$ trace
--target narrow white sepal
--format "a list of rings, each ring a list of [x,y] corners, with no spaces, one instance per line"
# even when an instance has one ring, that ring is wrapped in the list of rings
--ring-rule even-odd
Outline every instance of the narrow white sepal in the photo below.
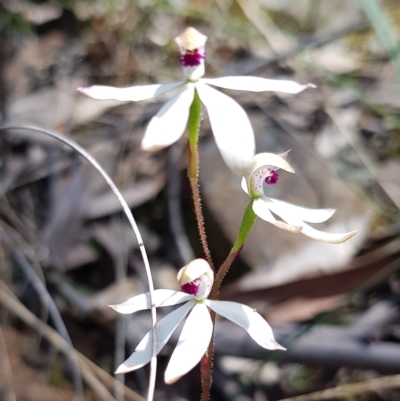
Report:
[[[293,233],[297,233],[301,232],[302,224],[288,224],[284,222],[276,220],[276,219],[272,214],[270,210],[270,205],[273,203],[266,198],[258,198],[253,201],[253,210],[257,216],[279,228]]]
[[[281,214],[293,221],[303,221],[311,223],[319,223],[327,221],[335,213],[335,209],[314,209],[306,208],[295,205],[275,199],[269,198],[272,203],[270,207],[271,211],[279,215]]]
[[[193,296],[179,291],[164,289],[158,289],[153,292],[153,301],[156,307],[175,305],[193,299]],[[145,293],[133,297],[122,303],[108,306],[122,314],[131,314],[141,310],[151,309],[150,297],[150,293]]]
[[[329,233],[317,230],[308,225],[304,223],[301,232],[310,238],[324,242],[334,244],[338,244],[342,243],[346,241],[352,237],[357,234],[357,230],[345,233]]]
[[[306,221],[319,222],[325,221],[327,216],[333,215],[332,210],[327,209],[327,210],[322,209],[318,210],[306,209],[289,204],[281,201],[271,200],[268,204],[270,210],[276,214],[290,225],[296,226],[297,225],[301,226],[301,233],[309,237],[310,238],[324,242],[335,244],[343,243],[355,235],[358,231],[353,231],[346,233],[339,233],[341,234],[323,232],[315,229],[302,221],[306,220],[301,217],[307,217]],[[300,213],[296,214],[299,209]],[[302,212],[304,216],[300,216]]]
[[[245,176],[251,171],[253,158],[255,151],[255,142],[253,130],[247,114],[239,104],[231,98],[220,92],[200,82],[196,86],[200,98],[207,110],[215,140],[222,157],[229,168],[233,172],[241,177]]]
[[[89,87],[84,87],[76,88],[79,92],[95,99],[102,100],[136,101],[138,101],[152,98],[172,90],[184,84],[181,82],[175,82],[177,83],[163,84],[157,84],[137,86],[122,88],[107,86],[103,86],[97,85]]]
[[[286,80],[276,80],[250,76],[231,76],[229,77],[202,79],[202,81],[211,85],[234,90],[240,90],[256,92],[272,91],[296,94],[308,88],[315,88],[316,86],[312,84],[307,84],[303,85],[294,81]]]
[[[199,363],[204,354],[205,354],[211,339],[213,327],[209,311],[207,307],[203,302],[195,306],[186,321],[176,347],[172,355],[165,373],[165,383],[170,384],[175,382]]]
[[[277,343],[274,337],[272,329],[263,317],[253,309],[245,305],[239,303],[226,301],[218,301],[206,300],[205,302],[213,311],[245,329],[248,333],[261,347],[272,350],[284,350],[286,349]]]
[[[158,342],[157,343],[157,355],[168,341],[170,337],[180,323],[186,316],[196,303],[193,301],[189,301],[178,309],[170,313],[156,323],[157,335]],[[145,365],[150,362],[152,355],[152,331],[150,330],[139,343],[134,352],[127,360],[118,367],[115,373],[126,373],[137,369]]]
[[[245,177],[243,177],[241,181],[241,187],[245,193],[247,193],[249,195],[248,187],[247,185],[247,181]]]
[[[194,84],[188,84],[183,87],[182,91],[167,102],[151,120],[147,128],[142,141],[142,150],[155,151],[166,147],[177,141],[183,134],[186,128],[188,120],[190,107],[194,97]]]
[[[266,167],[273,168],[274,170],[278,169],[282,169],[288,172],[293,173],[295,172],[291,165],[287,162],[285,158],[279,155],[271,153],[259,153],[254,156],[253,161],[253,171],[261,167]]]

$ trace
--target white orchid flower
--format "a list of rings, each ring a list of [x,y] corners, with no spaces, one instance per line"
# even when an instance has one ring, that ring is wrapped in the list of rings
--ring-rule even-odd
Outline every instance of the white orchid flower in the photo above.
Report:
[[[319,223],[327,221],[334,213],[335,209],[310,209],[297,206],[272,198],[266,196],[264,192],[264,184],[273,185],[277,183],[279,178],[277,170],[281,169],[294,174],[294,170],[286,160],[289,151],[281,155],[269,153],[262,153],[258,154],[253,157],[253,163],[251,172],[242,179],[242,188],[250,197],[253,201],[252,208],[256,215],[262,219],[282,229],[296,233],[301,233],[313,239],[329,243],[341,243],[346,241],[355,235],[358,231],[354,231],[338,234],[319,231],[305,223]],[[277,220],[273,214],[274,214],[284,221]]]
[[[243,108],[235,101],[226,95],[214,89],[210,85],[232,90],[245,90],[254,92],[275,91],[294,94],[316,85],[309,84],[303,85],[287,80],[275,80],[249,76],[243,76],[216,78],[201,78],[204,74],[205,48],[207,37],[193,28],[189,27],[179,36],[175,40],[180,50],[180,62],[186,79],[177,83],[147,85],[122,88],[103,86],[94,86],[77,89],[82,93],[93,98],[102,100],[137,101],[153,98],[164,93],[177,89],[178,93],[168,101],[151,120],[147,127],[142,143],[142,149],[149,151],[155,151],[168,146],[177,141],[183,134],[187,125],[190,108],[196,91],[207,110],[217,145],[225,162],[232,171],[240,176],[249,168],[248,161],[250,157],[254,155],[255,143],[253,130],[247,115]]]
[[[218,314],[230,320],[246,330],[249,334],[261,347],[272,350],[285,349],[276,342],[271,327],[253,308],[235,302],[221,301],[215,301],[207,299],[214,280],[214,275],[208,263],[202,259],[196,259],[181,269],[178,274],[178,280],[182,291],[163,289],[156,290],[153,294],[153,301],[156,307],[175,305],[183,303],[185,304],[157,322],[156,326],[158,343],[157,348],[157,354],[165,346],[172,334],[183,319],[188,315],[175,349],[172,355],[165,373],[165,383],[170,384],[175,382],[198,364],[206,352],[211,340],[213,329],[209,308]],[[131,356],[122,364],[118,368],[116,373],[126,373],[137,369],[149,363],[152,355],[152,338],[150,330],[140,342]],[[120,313],[127,314],[151,308],[149,293],[135,296],[120,304],[109,306]]]

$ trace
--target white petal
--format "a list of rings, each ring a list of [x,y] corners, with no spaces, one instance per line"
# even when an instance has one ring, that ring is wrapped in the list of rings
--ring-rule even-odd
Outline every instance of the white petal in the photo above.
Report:
[[[250,172],[255,151],[255,141],[252,127],[248,117],[245,111],[236,101],[222,93],[208,86],[197,82],[196,87],[201,100],[207,109],[212,129],[216,143],[225,162],[232,171],[241,177],[246,175]]]
[[[153,291],[153,301],[156,307],[175,305],[193,299],[192,295],[177,291],[165,289],[161,289]],[[122,303],[114,305],[108,305],[113,309],[122,314],[129,314],[134,313],[141,310],[151,309],[150,297],[150,293],[145,293],[133,297]]]
[[[357,234],[357,231],[353,231],[346,233],[342,233],[338,234],[334,233],[329,233],[316,230],[308,225],[304,223],[301,232],[305,235],[313,239],[328,243],[337,244],[343,243],[352,237]]]
[[[206,352],[212,336],[213,327],[209,311],[205,304],[201,303],[196,305],[188,317],[183,328],[176,347],[172,355],[165,373],[165,383],[172,384],[198,364]]]
[[[324,221],[332,215],[334,211],[327,209],[328,210],[321,209],[312,210],[299,207],[281,201],[271,200],[271,203],[268,204],[271,211],[276,214],[284,220],[290,225],[301,225],[301,233],[313,239],[334,244],[345,242],[357,233],[357,231],[353,231],[346,233],[334,234],[336,233],[328,233],[314,229],[302,221],[320,222]],[[302,217],[306,217],[307,219],[300,220]],[[301,212],[305,215],[300,216]],[[298,210],[300,214],[296,213]]]
[[[291,222],[298,221],[305,221],[311,223],[320,223],[325,221],[329,219],[335,213],[335,209],[313,209],[305,208],[281,201],[273,198],[268,198],[272,201],[272,205],[270,205],[270,210],[283,218],[280,213],[285,214],[285,221],[287,217]]]
[[[274,337],[272,329],[263,317],[253,309],[245,305],[239,303],[226,301],[217,301],[207,300],[206,303],[213,311],[238,325],[246,330],[251,337],[261,346],[264,348],[274,350],[279,349],[284,350],[286,349],[277,343]]]
[[[300,233],[302,226],[298,224],[293,225],[284,223],[284,222],[276,220],[274,216],[270,212],[269,208],[272,202],[265,198],[260,198],[253,201],[253,210],[257,216],[266,221],[276,226],[277,227],[293,233]]]
[[[271,153],[259,153],[254,156],[253,161],[254,162],[253,166],[254,170],[261,167],[275,167],[279,169],[282,169],[291,173],[295,172],[289,163],[280,155],[275,154]]]
[[[249,193],[247,183],[247,181],[245,177],[243,177],[241,181],[241,187],[245,193],[246,192],[248,195]]]
[[[295,94],[303,91],[308,88],[315,88],[316,86],[312,84],[308,84],[302,85],[296,82],[288,80],[277,80],[248,76],[229,76],[231,77],[226,77],[206,79],[202,79],[203,82],[216,86],[228,89],[250,91],[255,92],[274,91]]]
[[[142,141],[142,149],[149,151],[153,151],[161,149],[170,145],[178,140],[183,134],[186,128],[190,109],[194,96],[194,84],[189,84],[184,86],[181,92],[167,102],[151,120],[147,128]]]
[[[158,344],[157,342],[157,355],[168,341],[170,337],[179,324],[193,307],[195,305],[195,301],[189,301],[178,309],[172,312],[156,323]],[[124,363],[119,366],[115,373],[126,373],[137,369],[145,365],[150,362],[152,354],[152,331],[150,330],[139,343],[134,352]]]
[[[175,82],[177,83],[147,85],[122,88],[107,86],[101,86],[97,85],[89,87],[76,88],[79,92],[95,99],[105,100],[134,101],[149,99],[172,90],[182,85],[184,82]]]

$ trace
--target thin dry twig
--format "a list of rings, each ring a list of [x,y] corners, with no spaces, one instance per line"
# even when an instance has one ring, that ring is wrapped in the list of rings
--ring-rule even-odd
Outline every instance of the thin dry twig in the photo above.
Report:
[[[237,0],[237,3],[240,7],[248,19],[254,26],[264,37],[271,49],[277,54],[288,51],[293,48],[293,41],[278,28],[271,20],[263,9],[259,1],[253,0]]]
[[[336,110],[331,106],[327,106],[325,110],[331,119],[333,123],[344,137],[352,148],[372,177],[396,206],[400,209],[400,200],[392,196],[391,186],[398,185],[391,182],[386,181],[381,179],[379,169],[374,161],[368,154],[365,150],[362,144],[360,139],[354,131],[348,127],[341,123]]]
[[[277,63],[289,58],[294,57],[306,50],[319,48],[329,44],[353,32],[357,32],[366,29],[369,25],[364,21],[358,21],[345,27],[321,37],[313,35],[302,39],[300,44],[287,51],[281,51],[277,54],[260,61],[246,69],[242,69],[235,74],[240,75],[254,74],[263,69],[270,64]]]
[[[59,311],[54,301],[43,283],[39,278],[34,269],[22,252],[14,251],[12,256],[21,268],[38,295],[42,303],[47,309],[56,329],[69,346],[72,351],[73,345],[67,329]],[[79,371],[77,362],[72,353],[66,353],[67,358],[69,361],[73,379],[75,395],[77,399],[82,400],[83,396],[83,388],[82,379]]]
[[[400,388],[400,375],[387,376],[358,383],[345,384],[334,388],[294,397],[284,399],[280,401],[316,401],[329,400],[337,398],[346,398],[353,397],[356,395],[374,392],[396,388]]]
[[[5,308],[36,330],[55,346],[58,349],[66,355],[69,354],[73,354],[76,359],[77,357],[77,352],[73,350],[70,346],[56,331],[52,329],[38,318],[26,308],[22,304],[19,300],[15,299],[11,294],[0,288],[0,302]],[[100,400],[105,401],[115,401],[115,400],[104,386],[90,370],[81,362],[81,370],[82,376],[86,382],[96,393]]]
[[[115,401],[115,399],[108,391],[104,384],[111,388],[116,380],[106,372],[89,360],[79,352],[71,349],[68,343],[53,329],[39,319],[31,312],[13,295],[4,282],[0,281],[0,304],[31,327],[39,332],[60,351],[64,353],[73,353],[75,358],[78,360],[82,372],[82,376],[87,384],[96,392],[99,400],[106,401]],[[129,388],[125,387],[125,394],[131,401],[144,401],[144,398],[139,395]]]
[[[4,338],[3,331],[0,327],[0,348],[1,362],[3,365],[3,370],[5,373],[3,377],[3,387],[1,393],[4,398],[4,401],[17,401],[15,393],[13,388],[12,377],[12,373],[10,365],[10,361],[7,350],[7,347]]]

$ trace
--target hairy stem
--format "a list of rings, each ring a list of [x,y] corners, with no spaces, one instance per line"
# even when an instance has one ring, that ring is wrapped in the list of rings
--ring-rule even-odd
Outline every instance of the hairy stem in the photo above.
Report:
[[[200,238],[203,249],[205,256],[205,258],[209,264],[212,270],[214,270],[213,264],[210,251],[208,245],[207,238],[204,225],[204,220],[202,212],[201,203],[201,199],[198,181],[190,178],[190,183],[194,205],[194,209],[196,217]]]
[[[214,269],[205,231],[204,221],[201,204],[201,198],[198,179],[199,163],[198,145],[199,133],[201,118],[201,102],[196,90],[193,102],[190,109],[188,124],[189,137],[188,152],[188,175],[190,183],[194,205],[194,209],[201,242],[205,257],[213,271]]]
[[[211,318],[213,327],[213,331],[211,340],[206,353],[201,360],[201,384],[202,386],[201,401],[208,401],[210,397],[210,393],[212,381],[213,356],[214,352],[214,339],[215,329],[214,331],[216,314],[212,311],[210,311]]]
[[[228,272],[231,266],[243,248],[243,245],[236,250],[232,250],[223,263],[219,269],[215,279],[213,287],[211,292],[209,298],[213,300],[217,300],[219,297],[219,293],[222,282],[224,278]]]
[[[216,275],[212,290],[210,294],[210,299],[218,299],[219,295],[219,291],[223,280],[237,256],[239,255],[247,239],[250,234],[255,223],[257,217],[253,210],[253,201],[250,201],[245,210],[239,230],[236,240],[229,255],[227,257],[219,269]]]
[[[250,202],[245,211],[237,237],[237,238],[230,253],[225,260],[217,272],[213,286],[209,298],[213,300],[218,300],[220,288],[223,280],[235,260],[240,253],[253,227],[256,220],[256,216],[253,211],[252,206],[252,202]],[[208,401],[211,387],[212,377],[212,368],[214,353],[214,343],[215,331],[214,329],[207,353],[202,359],[201,364],[202,388],[202,396],[201,401]],[[213,327],[215,327],[215,313],[210,310]]]
[[[206,355],[202,357],[201,364],[202,392],[201,401],[208,401],[212,382],[212,372],[214,353],[215,325],[216,314],[212,311],[210,311],[213,327],[213,331],[210,343]],[[232,250],[218,271],[212,290],[209,296],[209,299],[218,300],[220,287],[223,279],[227,273],[230,267],[236,258],[239,254],[243,247],[243,245],[235,251]]]
[[[188,124],[189,137],[188,148],[188,176],[192,193],[195,214],[201,242],[205,257],[213,272],[214,268],[209,247],[207,241],[201,204],[201,197],[198,179],[199,167],[199,160],[198,145],[201,116],[201,102],[196,90],[195,92],[194,99],[190,109]],[[209,401],[210,393],[212,378],[212,364],[214,349],[214,332],[207,351],[201,361],[201,380],[202,388],[201,401]],[[215,313],[211,312],[213,327],[215,322]]]

